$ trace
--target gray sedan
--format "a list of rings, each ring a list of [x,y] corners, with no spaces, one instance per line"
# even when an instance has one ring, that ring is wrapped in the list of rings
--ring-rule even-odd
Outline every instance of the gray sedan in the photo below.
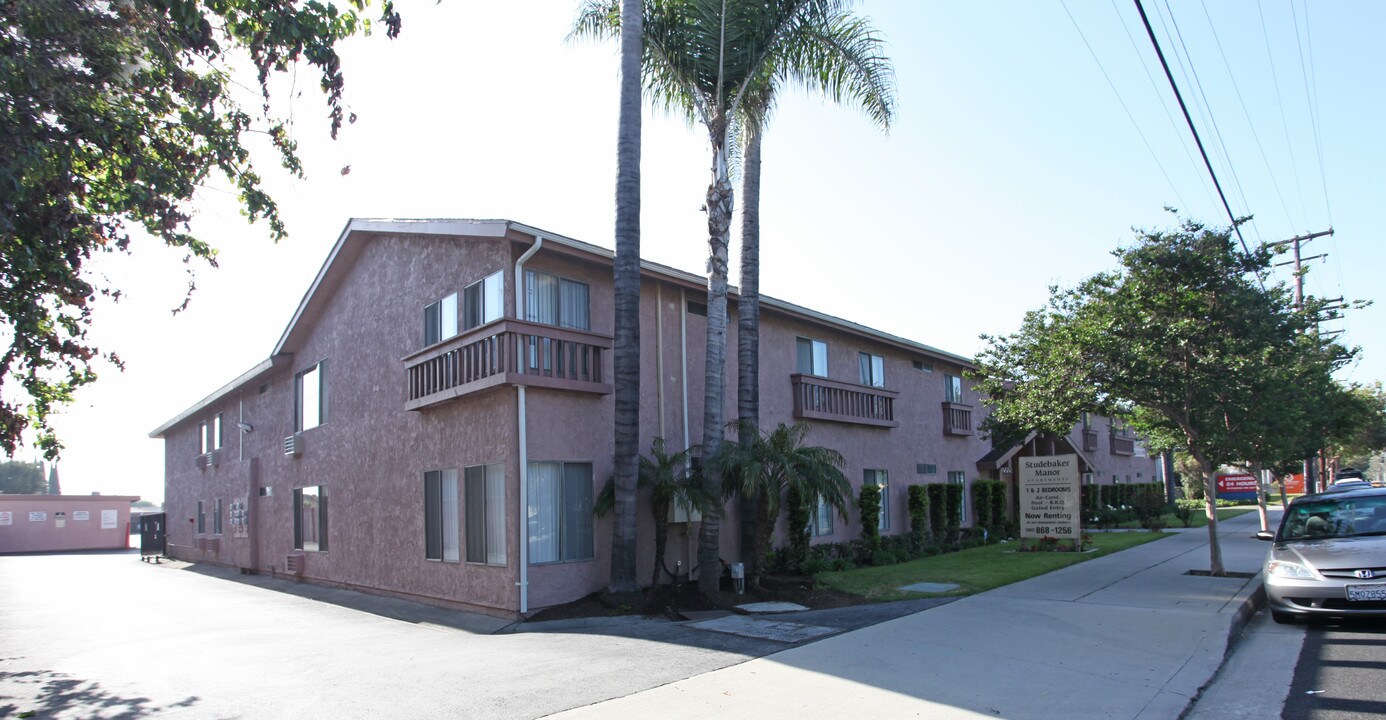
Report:
[[[1305,616],[1386,616],[1386,488],[1366,488],[1307,495],[1293,501],[1284,515],[1278,533],[1260,532],[1256,537],[1274,542],[1265,562],[1263,577],[1268,602],[1275,622],[1288,623]]]

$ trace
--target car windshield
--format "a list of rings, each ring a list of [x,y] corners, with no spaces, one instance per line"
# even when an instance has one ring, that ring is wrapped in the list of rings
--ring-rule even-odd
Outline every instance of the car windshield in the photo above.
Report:
[[[1335,499],[1327,498],[1318,499],[1308,502],[1296,502],[1289,509],[1282,525],[1280,540],[1324,539],[1379,534],[1386,534],[1386,496]]]

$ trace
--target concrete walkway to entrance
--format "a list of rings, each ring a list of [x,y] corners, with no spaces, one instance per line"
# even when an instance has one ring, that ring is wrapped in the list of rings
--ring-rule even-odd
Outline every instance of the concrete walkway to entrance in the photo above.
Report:
[[[655,717],[666,718],[743,717],[788,717],[1075,718],[1176,719],[1222,664],[1232,630],[1255,608],[1260,578],[1217,578],[1186,573],[1209,569],[1207,529],[1178,530],[1174,536],[911,615],[638,693],[559,714],[563,718]],[[1219,538],[1227,571],[1257,573],[1268,546],[1252,537],[1259,526],[1254,511],[1220,523]]]

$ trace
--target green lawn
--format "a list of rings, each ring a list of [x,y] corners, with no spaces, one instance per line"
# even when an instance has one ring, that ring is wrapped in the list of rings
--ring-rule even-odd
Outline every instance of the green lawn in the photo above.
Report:
[[[886,601],[933,596],[969,595],[1016,582],[1167,536],[1168,533],[1133,532],[1095,532],[1091,534],[1095,551],[1082,553],[1062,552],[1015,552],[1018,542],[989,545],[888,566],[869,567],[843,571],[819,573],[816,578],[823,586],[858,595],[877,601]],[[931,594],[901,591],[897,588],[919,582],[958,583],[960,588],[949,593]]]
[[[1249,506],[1224,507],[1218,509],[1218,520],[1221,521],[1256,510],[1256,505]],[[1201,508],[1194,510],[1188,527],[1193,528],[1206,527],[1207,523],[1206,511]],[[1171,512],[1164,515],[1165,524],[1167,528],[1184,528],[1182,522]],[[1140,529],[1139,521],[1133,520],[1116,526],[1119,528],[1132,529]]]

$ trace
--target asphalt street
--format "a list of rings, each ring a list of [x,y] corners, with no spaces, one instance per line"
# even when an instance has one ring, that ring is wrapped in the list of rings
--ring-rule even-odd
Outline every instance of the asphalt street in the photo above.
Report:
[[[1359,619],[1309,623],[1304,629],[1305,639],[1299,654],[1283,717],[1299,720],[1359,720],[1386,718],[1386,620],[1363,620]]]

